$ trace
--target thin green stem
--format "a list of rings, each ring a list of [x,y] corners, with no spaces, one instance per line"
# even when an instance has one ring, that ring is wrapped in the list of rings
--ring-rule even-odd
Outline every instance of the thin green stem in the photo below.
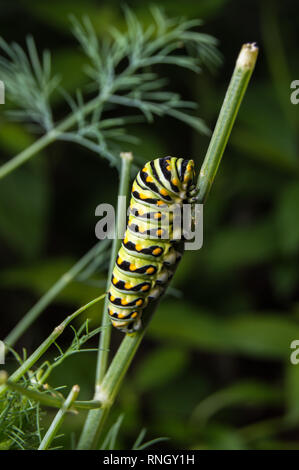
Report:
[[[17,341],[23,334],[40,315],[43,311],[53,300],[69,283],[73,281],[76,277],[93,259],[106,251],[110,241],[107,239],[99,242],[92,248],[76,263],[65,273],[60,277],[57,281],[38,301],[23,317],[19,322],[12,330],[4,340],[5,344],[10,347],[14,346]]]
[[[48,337],[27,359],[10,377],[10,382],[16,382],[23,376],[25,375],[40,358],[49,348],[63,332],[67,325],[75,319],[79,315],[90,307],[104,298],[106,294],[104,294],[99,297],[94,299],[90,302],[77,310],[72,314],[67,317],[61,324],[56,327]],[[5,393],[8,387],[6,383],[0,387],[0,397]]]
[[[0,179],[6,176],[23,164],[46,147],[55,141],[66,131],[76,124],[78,117],[78,113],[72,113],[54,128],[41,137],[30,146],[11,159],[0,167]],[[104,102],[108,98],[105,96],[99,95],[80,108],[80,115],[84,116],[87,115],[93,111]]]
[[[48,430],[43,439],[38,449],[39,450],[45,450],[49,448],[51,444],[62,424],[64,420],[65,416],[67,412],[71,407],[76,399],[80,391],[79,385],[74,385],[71,390],[68,396],[60,409],[56,415]]]
[[[18,383],[10,381],[7,377],[4,380],[1,376],[0,380],[0,384],[7,386],[7,389],[18,393],[45,406],[52,407],[60,409],[65,401],[62,398],[56,397],[31,388],[26,388]],[[83,409],[82,410],[98,409],[102,407],[102,403],[97,400],[91,400],[87,401],[74,401],[71,412],[72,411]]]
[[[208,195],[214,180],[235,120],[241,103],[246,90],[257,59],[258,49],[254,43],[252,44],[244,44],[239,54],[233,74],[228,88],[225,97],[205,158],[198,179],[198,186],[199,192],[198,199],[199,203],[204,203]]]
[[[111,323],[107,314],[108,296],[106,296],[102,316],[102,324],[103,330],[100,336],[96,374],[96,386],[100,383],[107,369],[108,356],[111,332]],[[122,153],[120,154],[122,162],[120,178],[120,182],[118,196],[127,197],[130,189],[130,171],[133,157],[131,153]],[[114,267],[115,261],[121,242],[117,235],[119,230],[121,217],[122,219],[124,214],[121,214],[120,199],[118,199],[117,222],[115,227],[116,231],[113,241],[108,275],[107,284],[107,290],[109,289],[112,272]]]

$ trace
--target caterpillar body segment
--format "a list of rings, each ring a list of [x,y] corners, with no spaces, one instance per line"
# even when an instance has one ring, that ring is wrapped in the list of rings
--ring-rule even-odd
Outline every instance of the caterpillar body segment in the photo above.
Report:
[[[181,255],[179,248],[179,240],[175,228],[178,215],[180,220],[182,204],[195,202],[196,196],[194,164],[192,160],[172,157],[157,158],[149,162],[138,172],[132,187],[132,195],[130,203],[128,224],[122,245],[118,253],[108,294],[108,312],[113,326],[125,333],[131,334],[141,328],[141,322],[142,312],[151,301],[159,297],[164,291],[173,274]]]

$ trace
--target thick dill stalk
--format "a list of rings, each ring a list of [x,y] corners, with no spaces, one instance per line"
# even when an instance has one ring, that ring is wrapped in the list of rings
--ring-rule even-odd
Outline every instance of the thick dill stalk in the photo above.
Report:
[[[215,129],[212,136],[208,150],[201,169],[198,183],[200,198],[200,202],[205,202],[216,174],[225,148],[234,122],[256,62],[258,48],[253,44],[244,44],[238,57],[236,64],[219,116]],[[103,408],[99,410],[94,410],[90,411],[82,434],[79,442],[78,449],[93,449],[97,447],[99,438],[110,409],[116,396],[122,380],[134,357],[140,343],[145,333],[145,326],[143,330],[133,335],[126,335],[121,344],[105,376],[97,388],[97,399],[101,401]],[[151,307],[146,323],[148,324],[152,315],[157,308],[158,302]]]

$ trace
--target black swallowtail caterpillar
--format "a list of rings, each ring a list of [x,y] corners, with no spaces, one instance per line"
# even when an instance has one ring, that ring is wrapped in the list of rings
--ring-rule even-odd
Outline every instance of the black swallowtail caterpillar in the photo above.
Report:
[[[157,158],[149,162],[139,171],[132,187],[132,195],[130,203],[128,224],[122,245],[119,251],[113,272],[108,296],[109,300],[108,311],[113,326],[125,333],[133,333],[140,329],[142,312],[150,301],[159,297],[165,289],[181,256],[177,248],[179,241],[174,239],[172,214],[169,209],[175,204],[181,208],[184,203],[194,203],[196,199],[195,176],[193,160],[171,157]]]

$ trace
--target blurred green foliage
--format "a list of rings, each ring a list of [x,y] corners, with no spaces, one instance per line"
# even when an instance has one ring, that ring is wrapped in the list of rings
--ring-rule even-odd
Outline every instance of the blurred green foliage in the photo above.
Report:
[[[185,71],[168,72],[171,77],[171,89],[200,104],[200,114],[213,129],[236,57],[242,43],[256,40],[261,48],[258,63],[214,185],[204,211],[204,244],[200,252],[186,252],[172,285],[181,292],[180,298],[165,297],[129,372],[110,420],[110,426],[124,413],[117,439],[117,448],[131,448],[141,428],[148,428],[147,439],[166,436],[171,440],[155,444],[157,448],[238,449],[299,449],[299,366],[290,365],[290,341],[299,338],[298,266],[299,250],[299,203],[298,110],[290,101],[290,81],[299,78],[298,61],[298,18],[295,2],[252,1],[249,5],[233,0],[165,1],[157,2],[170,14],[201,18],[205,21],[204,31],[218,38],[225,63],[216,74],[206,73],[197,77]],[[57,143],[0,183],[1,288],[2,292],[1,336],[6,334],[38,298],[94,243],[95,207],[102,202],[115,202],[118,173],[107,162],[72,144]],[[5,39],[23,43],[26,33],[33,33],[40,49],[47,47],[53,51],[53,69],[60,75],[68,92],[72,93],[83,83],[82,56],[69,33],[68,13],[90,15],[99,35],[104,35],[110,25],[123,28],[123,19],[118,1],[67,0],[40,2],[26,0],[13,5],[7,1],[1,2],[1,33]],[[193,156],[199,169],[208,144],[208,138],[169,118],[164,118],[153,125],[138,125],[133,132],[141,139],[138,145],[127,144],[123,151],[134,150],[146,160],[165,154]],[[69,285],[18,344],[31,351],[73,307],[84,303],[103,292],[103,265],[91,285],[77,281]],[[52,386],[79,383],[82,391],[79,399],[90,399],[95,361],[94,352],[68,359],[67,371],[56,368]],[[28,130],[1,117],[0,130],[1,161],[6,161],[36,138]],[[127,1],[145,23],[149,20],[148,1]],[[76,416],[68,417],[64,426],[65,433],[80,430],[85,415]],[[65,113],[58,94],[54,105],[58,113]],[[92,311],[94,325],[99,323],[99,308]],[[119,334],[115,333],[112,346],[113,351],[119,342]],[[52,416],[51,410],[44,420],[44,428]],[[65,438],[64,446],[71,447],[71,442]]]

